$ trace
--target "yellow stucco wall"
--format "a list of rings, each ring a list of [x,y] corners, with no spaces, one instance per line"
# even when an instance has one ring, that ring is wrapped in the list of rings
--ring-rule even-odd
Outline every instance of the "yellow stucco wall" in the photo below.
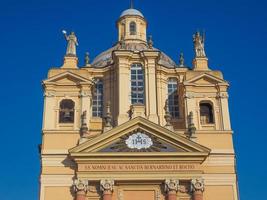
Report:
[[[94,186],[90,186],[87,195],[87,199],[99,199],[101,195],[99,188],[99,181],[103,179],[114,179],[115,183],[112,200],[119,199],[120,190],[124,191],[124,200],[142,199],[147,200],[151,199],[163,200],[166,195],[163,188],[163,183],[166,178],[190,182],[194,178],[203,178],[205,182],[204,200],[237,200],[236,174],[235,167],[235,156],[232,138],[233,133],[230,121],[228,103],[228,82],[223,79],[222,72],[210,70],[207,58],[196,58],[193,62],[193,70],[186,68],[170,68],[159,62],[163,52],[156,50],[133,51],[126,49],[121,50],[114,50],[112,54],[113,61],[105,66],[97,68],[93,66],[80,68],[76,67],[77,57],[65,57],[64,64],[61,68],[54,68],[49,70],[47,79],[43,81],[44,95],[44,103],[41,156],[40,200],[74,200],[72,184],[75,178],[85,178],[93,182]],[[192,170],[137,172],[85,172],[78,171],[78,164],[91,163],[95,162],[101,164],[103,158],[91,155],[90,161],[81,154],[98,153],[84,150],[77,158],[71,157],[70,149],[74,147],[81,147],[85,144],[108,133],[105,127],[105,118],[107,111],[106,105],[109,101],[113,127],[124,128],[125,136],[132,127],[124,127],[124,124],[130,121],[129,112],[132,106],[130,99],[131,90],[130,85],[130,68],[132,63],[141,63],[144,69],[145,93],[145,104],[132,110],[134,116],[140,116],[157,125],[161,125],[159,129],[166,138],[165,142],[172,142],[165,132],[172,131],[172,133],[190,142],[186,142],[180,138],[182,145],[194,142],[195,148],[200,145],[209,150],[205,158],[198,152],[202,160],[197,160],[190,157],[173,160],[167,156],[161,160],[151,155],[141,159],[142,152],[130,161],[133,165],[138,162],[155,164],[172,161],[181,164],[190,164],[198,166]],[[126,16],[117,21],[119,41],[124,35],[126,44],[147,45],[146,33],[147,23],[141,16]],[[171,120],[172,126],[167,129],[160,129],[166,125],[164,106],[168,92],[167,82],[169,78],[176,78],[178,86],[180,118]],[[92,117],[92,92],[94,88],[94,82],[95,78],[102,78],[104,83],[103,106],[103,118],[97,117]],[[59,123],[59,104],[62,99],[70,99],[75,102],[74,117],[74,123]],[[199,105],[202,101],[211,103],[215,122],[211,124],[202,124],[200,118],[200,110]],[[86,138],[81,138],[81,114],[86,111],[86,123],[89,130]],[[125,164],[125,158],[113,158],[120,152],[110,153],[111,157],[105,157],[105,161],[109,161],[110,164]],[[193,121],[196,131],[194,137],[188,139],[189,113],[193,112]],[[137,35],[129,35],[129,24],[133,20],[137,25]],[[183,193],[179,191],[177,199],[189,200],[190,196],[189,191]],[[107,145],[118,138],[114,137],[106,139]],[[147,130],[155,131],[151,124],[147,123]],[[134,128],[141,128],[135,124]],[[140,183],[146,182],[145,186]]]

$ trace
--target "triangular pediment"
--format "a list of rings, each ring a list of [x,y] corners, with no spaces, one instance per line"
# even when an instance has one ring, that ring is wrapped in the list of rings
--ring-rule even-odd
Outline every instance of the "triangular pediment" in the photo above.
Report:
[[[194,157],[203,161],[211,150],[194,142],[179,134],[173,132],[146,119],[141,117],[137,117],[100,135],[69,150],[71,156],[75,158],[93,159],[97,157],[103,157],[111,159],[118,158],[123,159],[134,157],[135,159],[147,157],[152,157],[159,159],[165,156],[176,158],[176,159],[181,158],[186,159]],[[144,142],[142,145],[139,141]]]
[[[85,84],[91,84],[94,82],[91,80],[86,78],[79,75],[73,73],[69,71],[66,71],[66,72],[58,74],[58,75],[53,76],[48,79],[43,81],[44,84],[46,85],[50,84],[57,85],[77,85],[82,83]]]
[[[185,85],[192,85],[207,86],[220,85],[224,85],[228,86],[228,85],[227,81],[224,80],[220,78],[214,76],[210,74],[205,73],[200,75],[199,75],[190,79],[185,81],[184,84]]]

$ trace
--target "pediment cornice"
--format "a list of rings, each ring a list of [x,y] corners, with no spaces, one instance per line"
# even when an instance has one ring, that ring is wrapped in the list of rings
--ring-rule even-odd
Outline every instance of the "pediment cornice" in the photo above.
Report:
[[[207,73],[202,73],[204,74],[199,75],[189,79],[189,80],[184,81],[183,85],[184,84],[186,86],[211,86],[218,85],[225,86],[229,86],[229,83],[226,81],[222,79]],[[207,82],[199,83],[197,82],[200,80],[204,80]]]
[[[70,156],[74,158],[74,160],[129,160],[133,159],[142,160],[160,160],[164,159],[171,160],[183,160],[203,162],[208,155],[209,155],[210,149],[192,141],[181,135],[173,132],[146,119],[141,117],[137,117],[100,135],[69,150]],[[104,152],[100,150],[102,150],[108,147],[108,146],[117,142],[124,136],[137,129],[142,130],[152,135],[162,141],[166,144],[170,145],[178,151],[166,152]]]
[[[91,80],[76,74],[69,71],[67,71],[62,73],[61,73],[51,77],[47,79],[42,82],[44,86],[49,85],[92,85],[94,83],[93,80]],[[67,82],[60,82],[65,79],[69,81]]]

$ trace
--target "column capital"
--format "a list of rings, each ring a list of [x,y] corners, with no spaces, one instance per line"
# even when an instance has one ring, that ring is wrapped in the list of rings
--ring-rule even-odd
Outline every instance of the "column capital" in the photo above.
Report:
[[[104,179],[100,180],[100,190],[103,192],[108,191],[112,192],[113,191],[114,181],[115,180],[109,179]]]
[[[196,192],[199,191],[204,192],[204,179],[202,178],[195,178],[197,179],[192,179],[191,182],[191,190],[192,192]]]
[[[177,192],[179,187],[179,180],[170,179],[166,179],[165,182],[165,192]]]
[[[77,192],[82,191],[87,192],[88,188],[88,180],[82,179],[75,179],[73,184],[75,192]]]

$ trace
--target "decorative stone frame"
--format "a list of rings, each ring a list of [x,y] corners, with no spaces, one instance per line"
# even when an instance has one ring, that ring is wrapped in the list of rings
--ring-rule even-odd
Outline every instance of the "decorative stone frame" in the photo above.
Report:
[[[218,128],[217,125],[218,125],[217,123],[217,119],[218,115],[217,115],[215,107],[215,103],[213,99],[208,99],[204,98],[206,99],[201,99],[197,101],[197,107],[198,121],[200,129],[216,130]],[[207,123],[205,124],[201,123],[201,115],[200,106],[202,103],[206,103],[210,105],[211,107],[213,122],[214,123]]]

